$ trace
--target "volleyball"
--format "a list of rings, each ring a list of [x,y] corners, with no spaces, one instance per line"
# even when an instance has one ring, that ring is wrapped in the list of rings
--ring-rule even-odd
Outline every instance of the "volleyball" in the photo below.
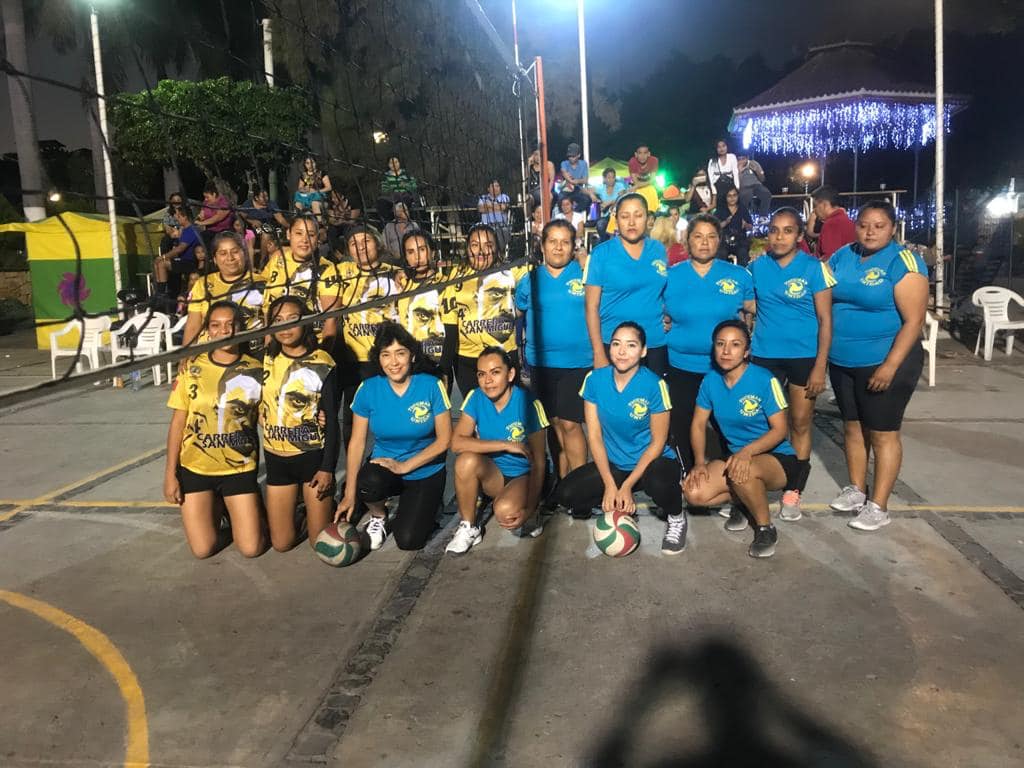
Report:
[[[329,565],[336,567],[348,566],[360,558],[365,550],[363,536],[354,525],[345,522],[338,524],[328,524],[315,540],[314,550],[319,558]]]
[[[636,549],[640,541],[640,533],[636,519],[632,516],[606,512],[596,519],[593,533],[595,542],[602,553],[611,557],[625,557]]]

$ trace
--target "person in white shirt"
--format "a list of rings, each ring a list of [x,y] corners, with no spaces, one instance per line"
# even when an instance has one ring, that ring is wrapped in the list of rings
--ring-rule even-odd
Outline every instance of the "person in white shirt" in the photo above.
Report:
[[[716,142],[716,156],[709,160],[707,170],[709,184],[715,192],[719,207],[723,204],[726,194],[730,188],[739,189],[740,178],[737,157],[729,151],[728,144],[723,138]]]
[[[586,219],[586,213],[574,210],[572,198],[564,197],[559,202],[559,211],[553,216],[553,220],[563,219],[569,221],[576,231],[576,250],[580,249],[584,241],[584,231]]]

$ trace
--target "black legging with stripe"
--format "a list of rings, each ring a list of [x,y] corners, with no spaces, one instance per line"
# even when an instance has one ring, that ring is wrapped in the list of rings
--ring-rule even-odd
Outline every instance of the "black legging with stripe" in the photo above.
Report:
[[[682,512],[681,467],[676,459],[663,456],[651,461],[633,490],[646,492],[665,515],[677,515]],[[575,517],[601,505],[604,495],[604,484],[596,464],[590,462],[574,470],[559,482],[549,501],[560,506],[572,509]],[[626,470],[609,465],[616,484],[620,484],[631,474],[631,470]]]

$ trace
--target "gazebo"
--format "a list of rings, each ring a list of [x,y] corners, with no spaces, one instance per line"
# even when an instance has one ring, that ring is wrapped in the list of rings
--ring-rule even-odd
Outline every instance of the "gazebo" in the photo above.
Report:
[[[824,158],[845,151],[854,152],[854,191],[857,192],[857,159],[860,153],[878,149],[914,150],[915,154],[915,199],[917,184],[917,156],[921,147],[933,141],[936,134],[935,92],[931,85],[909,81],[870,44],[847,41],[810,49],[804,62],[766,91],[735,107],[729,127],[730,133],[741,137],[742,147],[752,153]],[[951,117],[966,106],[968,99],[964,96],[946,93],[942,129],[949,133]]]

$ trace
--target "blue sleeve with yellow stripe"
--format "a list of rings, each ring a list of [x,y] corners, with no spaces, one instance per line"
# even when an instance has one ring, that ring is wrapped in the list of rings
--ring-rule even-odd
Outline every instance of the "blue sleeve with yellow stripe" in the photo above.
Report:
[[[788,408],[788,403],[782,386],[775,376],[768,374],[767,379],[767,383],[765,395],[762,399],[764,412],[768,417]]]
[[[908,274],[922,274],[927,276],[928,272],[927,266],[921,257],[917,253],[906,248],[901,248],[895,257],[891,261],[888,272],[891,281],[894,286]]]

